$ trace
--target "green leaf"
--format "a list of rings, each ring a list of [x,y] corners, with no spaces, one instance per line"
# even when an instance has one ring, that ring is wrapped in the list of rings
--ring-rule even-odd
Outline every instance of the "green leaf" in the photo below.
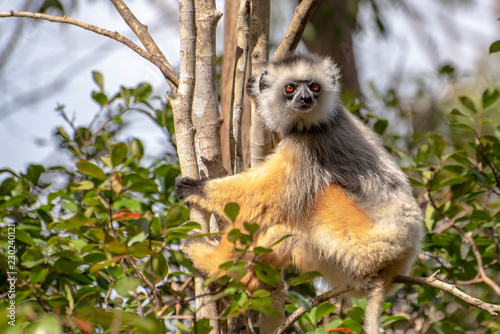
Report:
[[[450,113],[450,115],[461,116],[465,116],[462,112],[461,113],[458,109],[454,108]]]
[[[242,265],[234,265],[227,269],[227,273],[232,279],[236,281],[240,281],[246,274],[247,272],[246,268]]]
[[[413,167],[417,166],[416,165],[415,161],[410,157],[406,154],[405,153],[398,150],[396,150],[396,152],[399,156],[401,158],[406,161]]]
[[[462,97],[459,97],[460,102],[471,111],[475,113],[477,112],[476,108],[472,100],[465,96],[460,96]]]
[[[121,86],[120,89],[120,94],[121,96],[124,100],[126,105],[128,106],[130,105],[130,101],[131,97],[130,89],[124,88],[126,87]]]
[[[418,148],[415,160],[418,163],[424,162],[426,160],[431,156],[433,152],[432,148],[428,145],[427,144],[423,144]]]
[[[260,255],[267,254],[272,252],[272,249],[268,248],[261,247],[259,246],[260,247],[255,247],[253,251],[255,255]]]
[[[92,181],[88,180],[85,180],[78,182],[73,186],[72,186],[69,188],[73,191],[83,191],[90,190],[94,188],[94,184]]]
[[[382,316],[381,318],[382,326],[385,327],[390,325],[398,321],[406,321],[410,320],[406,317],[401,315],[395,315],[393,316]]]
[[[424,286],[420,286],[418,289],[418,304],[420,305],[427,304],[433,301],[436,297],[440,290],[433,287]]]
[[[448,64],[445,65],[439,68],[438,72],[441,76],[443,74],[450,75],[454,74],[455,70],[455,69],[452,65]]]
[[[97,84],[101,91],[105,90],[104,89],[104,79],[102,73],[101,73],[97,71],[93,71],[92,74],[94,82]]]
[[[39,266],[33,268],[29,271],[29,275],[31,280],[31,284],[43,283],[44,282],[46,277],[49,272],[49,268],[43,268]]]
[[[41,6],[38,11],[40,13],[44,13],[48,10],[51,9],[60,13],[61,16],[65,15],[65,12],[64,7],[59,0],[45,0]]]
[[[35,185],[38,184],[39,179],[41,175],[45,170],[45,168],[43,166],[39,165],[30,165],[27,170],[27,171],[26,175],[22,175],[28,180],[32,182],[31,183]]]
[[[89,272],[92,274],[98,271],[108,267],[114,266],[119,262],[120,262],[122,258],[121,256],[118,256],[102,262],[100,262],[95,264],[90,267]]]
[[[92,97],[99,105],[103,106],[108,102],[108,98],[107,95],[101,92],[92,91]]]
[[[149,268],[144,273],[149,280],[155,284],[164,279],[169,272],[168,264],[163,253],[159,252],[151,256],[150,260],[146,263],[145,268]],[[153,271],[154,275],[150,274],[151,270]]]
[[[251,234],[249,235],[254,235],[257,231],[259,229],[259,225],[255,223],[244,223],[244,228]]]
[[[43,333],[60,334],[64,333],[62,327],[61,322],[57,320],[51,315],[47,315],[26,326],[23,332],[28,333]],[[65,304],[57,306],[63,307]],[[53,307],[55,305],[50,305]]]
[[[433,215],[435,211],[432,205],[428,204],[425,211],[425,218],[424,220],[427,231],[432,231],[432,230],[434,223]]]
[[[459,123],[451,123],[450,125],[454,127],[466,130],[470,130],[474,131],[474,130],[470,125]]]
[[[500,92],[496,89],[491,89],[491,88],[485,90],[482,97],[483,109],[485,109],[492,105],[497,101],[500,96]]]
[[[224,212],[229,219],[233,221],[235,220],[239,212],[239,205],[235,203],[230,203],[226,205],[224,209]]]
[[[135,94],[134,94],[136,101],[140,101],[144,102],[152,92],[152,86],[146,83],[141,83],[135,90]]]
[[[199,320],[198,320],[191,330],[190,333],[197,334],[207,334],[211,333],[212,328],[209,323],[209,320],[207,319],[201,319]]]
[[[271,266],[264,263],[257,262],[255,266],[256,274],[259,279],[260,280],[265,283],[273,287],[279,286],[278,285],[281,279],[281,276],[279,271]]]
[[[57,255],[58,257],[66,259],[72,262],[83,262],[84,260],[82,256],[78,253],[72,250],[63,250],[57,253]]]
[[[35,246],[36,244],[32,237],[22,230],[21,230],[18,228],[16,228],[15,232],[15,236],[17,240],[31,246]]]
[[[333,312],[337,307],[329,302],[325,302],[313,308],[310,312],[311,316],[316,322],[326,315],[327,315]]]
[[[389,121],[382,119],[379,120],[378,119],[374,125],[374,128],[373,128],[376,133],[380,135],[384,133],[387,127]]]
[[[122,163],[126,158],[127,157],[128,149],[127,145],[124,143],[118,143],[112,146],[111,150],[110,155],[112,167],[115,167]]]
[[[251,297],[250,302],[253,309],[259,312],[270,315],[275,317],[280,318],[281,316],[280,312],[277,310],[273,304],[273,300],[271,296],[266,296],[268,297],[252,298]]]
[[[227,237],[230,242],[234,243],[240,239],[241,239],[242,235],[242,234],[239,229],[232,229],[228,234],[228,236]]]
[[[113,286],[113,287],[117,292],[119,294],[124,297],[128,297],[129,296],[129,292],[133,292],[136,288],[140,286],[141,282],[141,281],[138,277],[132,276],[122,276],[117,280]]]
[[[294,286],[309,282],[315,278],[321,276],[321,273],[320,273],[316,271],[309,271],[311,272],[306,272],[297,277],[294,278],[289,284],[290,286]]]
[[[496,41],[492,43],[489,48],[489,54],[495,53],[500,51],[500,41]]]
[[[433,147],[434,154],[439,158],[441,158],[443,152],[446,145],[446,143],[442,135],[436,133],[432,133],[429,138],[429,142]]]
[[[104,173],[101,168],[100,168],[96,165],[88,161],[80,161],[76,163],[76,165],[79,171],[83,174],[97,179],[102,180],[106,179],[106,175]]]
[[[63,137],[66,141],[70,142],[72,140],[70,136],[68,134],[64,128],[64,126],[63,128],[62,126],[57,128],[57,133]]]

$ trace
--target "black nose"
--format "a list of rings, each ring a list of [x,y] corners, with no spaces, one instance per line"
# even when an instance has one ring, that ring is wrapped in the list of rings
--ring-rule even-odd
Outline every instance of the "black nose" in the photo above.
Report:
[[[300,99],[303,103],[308,103],[308,104],[312,102],[312,100],[311,96],[307,95],[302,95],[301,94]]]

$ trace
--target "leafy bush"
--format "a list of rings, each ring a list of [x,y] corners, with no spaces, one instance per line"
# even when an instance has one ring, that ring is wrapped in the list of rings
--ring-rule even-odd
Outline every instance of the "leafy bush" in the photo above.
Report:
[[[168,105],[151,96],[151,85],[141,84],[134,88],[123,88],[111,98],[105,93],[102,75],[93,73],[98,89],[91,95],[100,107],[93,121],[86,127],[77,127],[66,115],[62,106],[57,108],[72,132],[60,126],[55,133],[59,150],[69,156],[71,162],[64,166],[30,165],[23,174],[6,169],[0,171],[0,266],[1,312],[0,327],[5,333],[34,332],[66,333],[117,333],[210,332],[207,320],[194,321],[192,267],[179,250],[178,243],[199,225],[189,221],[189,210],[175,199],[172,190],[180,169],[175,161],[166,157],[148,162],[140,139],[131,138],[124,142],[115,139],[125,125],[122,116],[129,111],[138,111],[147,115],[175,141],[171,110]],[[497,90],[488,89],[478,102],[462,96],[447,117],[449,125],[442,134],[430,132],[414,153],[394,150],[406,168],[425,213],[425,223],[428,233],[420,259],[414,269],[413,275],[428,276],[440,269],[440,279],[454,284],[471,295],[492,303],[499,303],[500,259],[499,227],[500,223],[500,116]],[[401,332],[409,327],[428,333],[500,333],[499,323],[486,312],[475,309],[447,294],[426,286],[403,286],[396,296],[388,298],[382,320],[386,329]],[[229,235],[242,259],[222,265],[229,274],[221,278],[214,299],[224,299],[222,318],[247,316],[251,324],[257,324],[258,313],[277,316],[272,294],[265,290],[249,293],[241,282],[249,266],[256,268],[257,276],[267,285],[280,288],[281,275],[276,269],[258,262],[258,256],[273,250],[250,247],[258,226],[249,221],[242,230],[233,230]],[[355,299],[351,308],[340,302],[325,302],[311,308],[307,300],[316,296],[317,292],[310,283],[319,273],[297,273],[292,269],[285,272],[286,313],[305,306],[307,313],[298,320],[298,325],[305,333],[322,333],[329,330],[361,333],[365,301]],[[388,121],[369,115],[367,119],[380,134],[388,128]],[[227,207],[227,217],[236,218],[239,206],[232,204]],[[9,318],[12,302],[15,306],[13,327]],[[360,110],[360,104],[351,103],[350,107],[354,113]]]
[[[15,291],[0,301],[1,312],[6,315],[12,299],[16,306],[14,326],[7,324],[12,318],[1,316],[0,326],[6,333],[33,332],[44,329],[51,333],[112,333],[134,332],[139,333],[166,332],[165,316],[181,314],[189,309],[187,302],[176,308],[187,291],[190,265],[178,248],[178,241],[198,224],[187,222],[188,209],[178,203],[172,193],[179,166],[163,158],[144,165],[144,147],[140,140],[133,138],[125,142],[115,142],[115,136],[123,126],[122,115],[129,110],[143,110],[161,125],[168,117],[169,111],[167,105],[155,110],[151,105],[151,85],[142,84],[132,89],[123,88],[111,99],[103,91],[102,76],[94,72],[95,80],[101,90],[93,92],[93,98],[101,107],[96,117],[88,127],[77,127],[66,117],[63,106],[58,109],[73,130],[70,135],[60,126],[56,133],[59,148],[73,158],[69,166],[52,166],[30,165],[24,174],[1,169],[0,204],[0,217],[2,227],[0,237],[0,262],[3,269],[0,273],[2,293],[10,289],[8,278],[16,278]],[[15,230],[15,239],[9,236],[7,226]],[[9,257],[9,251],[15,249],[15,257]]]

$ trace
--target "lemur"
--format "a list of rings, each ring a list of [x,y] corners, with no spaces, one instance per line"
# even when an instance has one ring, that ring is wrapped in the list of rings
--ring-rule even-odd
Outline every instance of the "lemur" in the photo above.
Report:
[[[267,69],[249,82],[249,93],[268,129],[278,133],[282,139],[275,149],[261,165],[236,175],[210,180],[178,179],[175,190],[178,198],[223,215],[226,204],[233,202],[239,204],[240,210],[236,220],[225,230],[218,246],[203,239],[184,244],[183,249],[196,268],[209,276],[220,272],[219,266],[239,255],[233,253],[234,244],[227,239],[227,233],[234,228],[242,228],[244,222],[252,221],[258,224],[261,230],[254,241],[255,245],[269,246],[288,233],[291,237],[273,247],[273,252],[260,256],[258,260],[282,270],[291,261],[302,271],[319,271],[328,284],[334,286],[348,282],[367,299],[364,327],[366,334],[381,333],[380,314],[385,296],[394,290],[393,277],[408,272],[419,250],[423,233],[422,214],[405,175],[382,145],[377,135],[340,103],[339,69],[331,59],[312,54],[297,54],[268,64]],[[244,279],[248,289],[254,291],[262,285],[251,270]]]

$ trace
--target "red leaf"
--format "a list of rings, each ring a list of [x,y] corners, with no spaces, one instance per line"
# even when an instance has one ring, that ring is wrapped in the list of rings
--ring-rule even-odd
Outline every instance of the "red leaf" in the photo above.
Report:
[[[352,334],[353,333],[351,329],[343,327],[337,327],[339,328],[331,329],[327,329],[326,328],[325,333],[328,332],[335,332],[348,333]]]
[[[113,220],[126,219],[130,219],[141,218],[142,216],[142,214],[141,213],[129,212],[121,212],[119,213],[113,214],[112,217]]]
[[[84,319],[78,318],[77,318],[73,320],[73,323],[77,323],[75,327],[79,328],[83,334],[89,334],[92,330],[93,329],[91,324]]]

